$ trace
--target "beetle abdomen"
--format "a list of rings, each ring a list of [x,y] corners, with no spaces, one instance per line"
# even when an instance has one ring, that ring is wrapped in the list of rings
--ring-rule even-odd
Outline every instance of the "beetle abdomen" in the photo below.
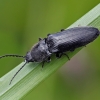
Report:
[[[73,27],[75,28],[71,28],[57,33],[49,35],[47,38],[47,44],[49,48],[49,50],[51,53],[60,52],[72,51],[76,48],[87,45],[87,44],[91,42],[97,38],[99,34],[100,33],[98,29],[93,27]]]

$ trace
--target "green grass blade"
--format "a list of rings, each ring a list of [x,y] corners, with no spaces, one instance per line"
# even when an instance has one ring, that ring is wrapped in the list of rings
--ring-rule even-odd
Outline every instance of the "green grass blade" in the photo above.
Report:
[[[46,78],[60,67],[68,61],[68,60],[65,55],[62,58],[58,59],[57,60],[55,56],[53,56],[52,59],[53,60],[49,63],[45,63],[45,65],[43,69],[41,68],[42,64],[38,63],[30,63],[25,66],[18,74],[14,79],[12,82],[12,83],[10,86],[9,83],[10,81],[13,76],[17,71],[25,62],[23,62],[8,73],[2,77],[0,79],[0,100],[18,100],[22,98],[24,96],[32,89]],[[100,4],[98,5],[85,15],[77,21],[72,25],[68,28],[72,27],[79,26],[77,25],[86,26],[88,25],[96,27],[100,29]],[[77,49],[73,52],[68,52],[68,54],[70,58],[76,54],[81,48]]]

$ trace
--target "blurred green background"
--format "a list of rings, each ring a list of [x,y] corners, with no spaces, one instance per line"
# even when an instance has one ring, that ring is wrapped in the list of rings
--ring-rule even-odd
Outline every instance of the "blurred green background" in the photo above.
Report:
[[[47,34],[50,33],[56,32],[63,28],[66,28],[94,7],[99,3],[99,0],[68,0],[53,0],[49,1],[45,0],[1,0],[0,3],[0,51],[0,55],[7,54],[14,54],[25,55],[27,51],[31,48],[31,46],[37,42],[39,37],[46,37]],[[23,96],[22,100],[100,100],[100,62],[99,58],[100,54],[99,52],[100,46],[99,41],[100,43],[100,38],[97,39],[97,40],[83,49],[75,56],[65,65],[43,82],[37,87],[24,97]],[[6,58],[0,60],[0,77],[1,77],[21,62],[23,61],[23,59],[13,58]]]

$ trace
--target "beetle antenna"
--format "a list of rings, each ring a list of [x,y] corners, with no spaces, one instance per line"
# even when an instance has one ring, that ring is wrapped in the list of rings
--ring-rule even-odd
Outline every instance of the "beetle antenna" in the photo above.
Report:
[[[25,56],[23,56],[12,54],[8,54],[6,55],[0,56],[0,59],[4,57],[20,57],[25,58]]]
[[[22,67],[15,73],[11,80],[9,84],[9,86],[15,77],[19,72],[28,62],[26,61]]]

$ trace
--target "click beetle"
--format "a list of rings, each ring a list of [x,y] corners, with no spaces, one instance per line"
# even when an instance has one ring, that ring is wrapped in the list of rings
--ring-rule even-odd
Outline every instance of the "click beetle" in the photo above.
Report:
[[[100,32],[97,28],[91,27],[73,27],[75,28],[71,28],[66,30],[61,30],[61,32],[58,32],[54,34],[49,34],[47,37],[47,38],[46,42],[48,46],[48,51],[49,49],[50,53],[56,53],[56,57],[61,57],[64,53],[68,58],[69,59],[68,55],[67,55],[63,52],[69,51],[73,51],[77,48],[80,47],[85,46],[89,43],[96,39],[100,33]]]
[[[27,63],[32,62],[40,62],[44,63],[42,65],[43,68],[45,62],[50,62],[51,59],[50,58],[52,54],[56,54],[56,57],[60,58],[62,55],[66,55],[68,58],[69,59],[70,59],[66,53],[65,52],[69,51],[73,51],[77,48],[84,46],[85,46],[96,39],[99,36],[100,32],[97,28],[93,27],[73,27],[75,28],[71,28],[66,30],[62,29],[61,32],[58,32],[54,34],[49,34],[46,36],[48,37],[43,39],[39,38],[39,42],[34,45],[28,53],[24,56],[17,55],[13,54],[9,54],[2,56],[0,56],[0,58],[7,57],[21,57],[25,59],[25,63],[24,64],[15,74],[12,78],[10,82],[11,85],[11,83],[14,78],[18,73]]]

